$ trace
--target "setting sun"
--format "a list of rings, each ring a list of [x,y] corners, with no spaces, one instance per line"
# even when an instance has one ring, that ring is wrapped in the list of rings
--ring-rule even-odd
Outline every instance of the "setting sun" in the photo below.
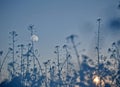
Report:
[[[101,77],[95,76],[93,80],[93,81],[96,85],[100,84],[100,78]]]

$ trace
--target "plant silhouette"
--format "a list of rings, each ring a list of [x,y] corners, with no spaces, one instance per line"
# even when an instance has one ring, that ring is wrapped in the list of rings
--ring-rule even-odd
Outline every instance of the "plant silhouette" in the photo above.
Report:
[[[10,78],[5,80],[0,83],[0,87],[78,87],[119,87],[120,83],[120,52],[119,54],[120,48],[120,41],[115,42],[113,43],[111,48],[108,49],[108,53],[111,56],[99,55],[99,66],[98,64],[94,58],[90,58],[89,55],[80,55],[77,49],[77,47],[75,43],[74,37],[76,37],[76,35],[69,35],[71,36],[67,37],[67,40],[71,40],[72,46],[75,52],[76,57],[78,65],[79,65],[79,69],[76,68],[74,63],[72,60],[73,55],[70,53],[71,49],[69,49],[69,45],[68,44],[63,46],[64,47],[58,46],[54,47],[56,48],[55,54],[57,55],[57,60],[53,61],[49,60],[47,60],[43,63],[43,67],[40,61],[41,57],[38,56],[39,54],[38,50],[35,48],[34,44],[34,40],[31,40],[27,45],[23,44],[17,44],[16,40],[18,35],[15,31],[12,31],[10,34],[12,38],[11,37],[12,42],[10,47],[9,47],[5,57],[2,56],[3,52],[4,51],[0,51],[0,56],[3,57],[3,61],[2,62],[0,66],[0,73],[2,73],[2,70],[7,59],[11,58],[12,60],[7,62],[7,69]],[[30,35],[33,36],[34,34],[34,30],[33,25],[30,25],[29,27]],[[100,77],[99,82],[96,83],[94,82],[96,77]],[[61,60],[61,57],[63,57],[59,54],[65,52],[63,53],[65,53],[64,59]],[[98,71],[98,67],[99,69],[99,74]],[[58,49],[62,49],[62,51],[60,50]],[[101,49],[99,48],[98,48],[96,49]],[[114,62],[112,61],[113,59],[114,61]]]

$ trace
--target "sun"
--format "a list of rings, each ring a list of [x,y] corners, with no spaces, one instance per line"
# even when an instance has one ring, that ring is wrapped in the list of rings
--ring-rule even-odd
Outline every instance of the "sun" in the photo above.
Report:
[[[93,80],[93,81],[96,85],[100,84],[100,77],[99,76],[95,76]]]

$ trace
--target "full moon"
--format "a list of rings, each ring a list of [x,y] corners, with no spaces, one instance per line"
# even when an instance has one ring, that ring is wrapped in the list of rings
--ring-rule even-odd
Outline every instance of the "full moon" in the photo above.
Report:
[[[31,38],[32,41],[37,42],[39,39],[37,35],[32,35]]]

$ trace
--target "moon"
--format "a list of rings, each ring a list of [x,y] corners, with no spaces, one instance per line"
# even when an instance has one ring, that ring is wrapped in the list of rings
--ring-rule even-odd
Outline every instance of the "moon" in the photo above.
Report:
[[[37,42],[39,39],[37,35],[32,35],[31,38],[32,41]]]

